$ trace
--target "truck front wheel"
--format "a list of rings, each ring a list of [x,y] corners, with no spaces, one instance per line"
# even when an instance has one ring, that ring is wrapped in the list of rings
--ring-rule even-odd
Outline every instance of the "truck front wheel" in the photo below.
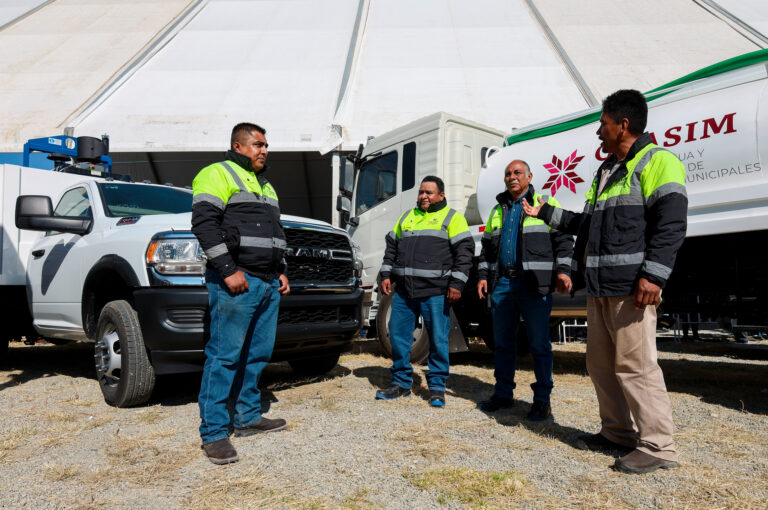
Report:
[[[145,403],[151,396],[155,382],[154,370],[149,361],[136,312],[126,300],[116,300],[106,304],[100,314],[97,327],[97,340],[95,346],[95,359],[97,378],[105,400],[110,405],[121,408]]]
[[[392,286],[393,292],[388,296],[382,294],[379,301],[376,324],[378,338],[383,351],[390,359],[392,355],[391,343],[389,333],[389,326],[391,311],[391,305],[394,294],[394,285]],[[411,363],[423,363],[426,359],[429,353],[429,337],[425,326],[422,317],[418,317],[416,324],[414,323],[413,342],[411,349]]]

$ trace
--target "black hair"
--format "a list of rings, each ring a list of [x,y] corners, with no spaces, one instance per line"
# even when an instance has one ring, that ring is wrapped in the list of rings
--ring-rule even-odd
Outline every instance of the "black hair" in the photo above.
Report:
[[[260,126],[256,124],[245,122],[238,124],[234,126],[232,130],[230,144],[230,148],[234,150],[234,142],[241,142],[241,137],[244,135],[250,135],[254,130],[264,135],[266,134],[266,130]]]
[[[428,182],[434,182],[437,186],[440,193],[444,193],[444,189],[445,189],[444,183],[442,179],[436,176],[430,175],[428,175],[422,179],[421,183]]]
[[[627,118],[629,122],[628,132],[638,136],[644,132],[647,122],[648,107],[645,98],[639,91],[631,89],[623,89],[617,91],[605,98],[602,104],[602,111],[614,120],[617,124],[622,118]]]

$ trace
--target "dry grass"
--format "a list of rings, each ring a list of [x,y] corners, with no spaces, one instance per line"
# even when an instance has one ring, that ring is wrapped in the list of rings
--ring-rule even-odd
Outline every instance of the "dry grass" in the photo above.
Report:
[[[53,464],[46,464],[45,469],[45,475],[46,479],[54,481],[64,481],[75,477],[80,474],[80,469],[76,466],[72,466]]]
[[[35,435],[35,429],[28,425],[26,425],[21,427],[13,429],[5,434],[0,441],[0,462],[3,462],[11,457],[11,454],[16,451],[19,447]]]
[[[136,416],[136,420],[141,423],[146,424],[154,424],[159,422],[167,418],[167,414],[160,410],[151,408],[144,411],[140,413]]]
[[[157,437],[153,439],[145,437],[140,438],[124,437],[115,432],[110,439],[110,444],[105,453],[110,466],[109,479],[116,483],[124,483],[137,486],[150,486],[177,479],[177,470],[199,456],[197,443],[171,446],[165,442],[157,441]],[[97,479],[101,477],[101,473],[95,472]]]
[[[402,474],[409,482],[420,489],[438,493],[437,500],[440,504],[445,504],[449,501],[457,501],[472,508],[510,508],[532,497],[534,492],[526,480],[513,472],[494,472],[482,471],[464,468],[447,468],[437,470],[418,473],[407,471]]]
[[[268,487],[264,484],[265,472],[259,468],[252,468],[237,474],[228,473],[224,474],[222,470],[228,468],[213,468],[207,473],[211,479],[197,486],[184,502],[184,508],[205,509],[261,509],[265,510],[290,509],[314,509],[321,510],[339,507],[330,502],[321,498],[313,498],[303,499],[298,497],[290,496],[290,487],[282,487],[280,491]]]
[[[476,452],[476,448],[470,444],[450,438],[441,432],[421,425],[405,425],[394,431],[393,438],[396,442],[404,443],[398,451],[392,453],[392,457],[400,458],[404,456],[411,457],[417,457],[434,461],[439,460],[454,454],[471,454]]]

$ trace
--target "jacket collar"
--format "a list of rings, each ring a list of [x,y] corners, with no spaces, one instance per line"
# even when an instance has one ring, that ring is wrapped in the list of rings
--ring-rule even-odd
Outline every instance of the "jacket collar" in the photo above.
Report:
[[[427,213],[431,213],[436,212],[442,209],[447,206],[447,201],[448,200],[444,199],[441,201],[430,205],[426,211],[422,211],[419,207],[416,207],[416,209],[426,214]]]
[[[637,154],[641,150],[653,141],[649,133],[645,132],[637,138],[633,144],[625,157],[624,162],[631,161]],[[612,165],[617,162],[617,156],[612,153],[606,161],[606,163],[610,163]]]
[[[239,165],[243,169],[250,172],[256,173],[253,169],[250,158],[231,149],[226,152],[226,159],[234,162]],[[259,176],[263,175],[269,167],[265,165],[263,169],[258,173]]]
[[[503,206],[505,206],[510,202],[514,201],[514,200],[508,190],[506,190],[503,192],[498,194],[496,197],[497,202]],[[524,196],[530,205],[534,203],[533,198],[535,191],[533,184],[529,183],[527,192]]]

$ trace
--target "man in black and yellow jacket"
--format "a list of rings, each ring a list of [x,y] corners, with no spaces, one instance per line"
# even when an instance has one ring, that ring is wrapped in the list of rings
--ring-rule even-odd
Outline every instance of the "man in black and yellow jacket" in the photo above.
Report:
[[[609,449],[627,454],[615,461],[615,469],[631,473],[643,473],[677,466],[678,453],[673,440],[672,411],[662,372],[657,361],[656,338],[656,309],[661,299],[661,290],[673,270],[676,254],[686,235],[688,202],[685,186],[685,167],[674,154],[654,144],[645,129],[649,109],[642,94],[634,90],[620,90],[605,98],[598,133],[603,151],[612,154],[600,167],[588,192],[583,212],[575,213],[545,204],[524,204],[525,213],[542,219],[552,227],[577,236],[574,261],[578,269],[574,283],[587,289],[588,336],[587,341],[587,368],[596,390],[602,424],[600,433],[582,435],[575,445],[584,449]]]
[[[434,176],[427,176],[421,181],[417,202],[417,207],[402,214],[392,230],[386,236],[386,248],[381,271],[381,291],[388,296],[394,291],[389,327],[393,362],[391,369],[392,385],[387,389],[377,391],[376,398],[388,400],[410,394],[413,370],[409,361],[416,319],[421,315],[428,332],[430,343],[428,362],[429,371],[426,377],[430,393],[430,406],[445,407],[445,384],[449,373],[450,304],[459,300],[471,268],[474,245],[466,220],[462,214],[448,207],[445,198],[443,180]]]
[[[553,357],[549,331],[549,322],[552,305],[552,292],[555,287],[563,293],[571,290],[570,274],[573,238],[548,227],[542,220],[525,215],[522,208],[523,198],[532,201],[544,197],[533,190],[531,169],[525,161],[515,159],[505,168],[504,179],[506,190],[495,197],[499,203],[491,210],[482,240],[482,249],[478,266],[478,296],[484,300],[490,289],[495,347],[494,352],[496,385],[490,398],[477,406],[486,413],[513,406],[514,379],[516,368],[517,340],[521,315],[525,322],[536,381],[532,384],[533,402],[527,418],[534,421],[546,420],[551,414],[550,397],[553,386]],[[553,196],[545,199],[552,206],[560,206]]]
[[[206,358],[199,397],[201,421],[200,432],[204,454],[215,464],[224,464],[240,460],[228,437],[230,418],[227,405],[230,392],[237,396],[234,411],[234,433],[236,437],[284,429],[286,420],[262,417],[258,383],[261,373],[270,360],[274,346],[280,295],[290,292],[283,255],[286,244],[281,222],[278,199],[274,189],[264,176],[268,148],[264,129],[255,124],[241,123],[233,128],[230,148],[224,161],[210,165],[201,170],[193,181],[192,229],[207,257],[206,285],[208,290],[210,313],[210,336],[205,347]]]

